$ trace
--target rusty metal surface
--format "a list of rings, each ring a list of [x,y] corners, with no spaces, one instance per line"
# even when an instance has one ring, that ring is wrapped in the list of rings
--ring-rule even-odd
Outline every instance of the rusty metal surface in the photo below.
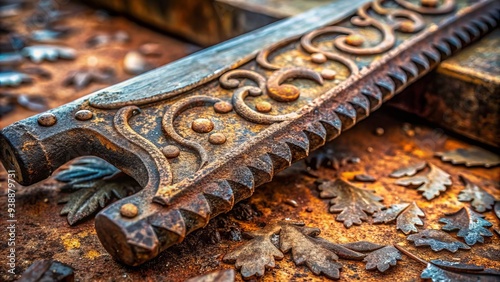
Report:
[[[457,2],[449,1],[437,7],[414,7],[405,2],[397,2],[408,9],[391,10],[376,2],[362,5],[355,16],[331,26],[312,31],[301,38],[280,42],[261,51],[255,59],[224,74],[219,79],[205,84],[201,81],[187,89],[200,86],[180,96],[175,92],[141,95],[127,101],[120,88],[131,95],[137,87],[127,90],[126,83],[8,127],[2,131],[4,149],[2,158],[8,169],[16,169],[19,183],[29,184],[44,178],[69,159],[81,155],[93,154],[102,157],[135,178],[145,188],[135,195],[116,202],[97,215],[96,230],[105,248],[117,259],[129,265],[138,265],[157,256],[161,251],[183,240],[186,235],[207,224],[209,219],[232,208],[233,204],[251,195],[255,187],[270,180],[274,174],[307,155],[309,151],[334,138],[375,109],[414,80],[426,73],[439,61],[497,24],[498,10],[496,2],[484,1],[465,7],[467,3]],[[336,51],[321,50],[313,44],[314,39],[331,33],[344,35],[333,38]],[[270,103],[274,111],[269,114],[253,110],[244,99],[253,95],[255,103]],[[167,145],[181,147],[181,154],[169,161],[162,151]],[[235,78],[244,78],[254,82],[257,86],[242,85]],[[363,29],[368,24],[382,32],[382,39],[370,29]],[[295,77],[295,85],[284,83]],[[208,140],[204,134],[216,130]],[[156,71],[142,77],[147,78],[160,72]],[[408,20],[393,19],[392,14]],[[225,44],[208,51],[223,49]],[[271,98],[264,101],[264,92]],[[381,41],[370,44],[375,38]],[[136,212],[130,212],[133,205]]]

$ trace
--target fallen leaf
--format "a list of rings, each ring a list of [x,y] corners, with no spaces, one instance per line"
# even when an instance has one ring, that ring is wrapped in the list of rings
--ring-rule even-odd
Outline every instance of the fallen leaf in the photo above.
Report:
[[[484,267],[472,264],[467,264],[458,262],[454,262],[437,259],[433,259],[435,260],[431,260],[431,263],[441,268],[452,271],[463,272],[472,272],[483,271]]]
[[[111,79],[115,76],[114,70],[111,68],[102,68],[88,69],[84,68],[76,71],[72,71],[68,73],[67,77],[63,81],[63,85],[67,86],[72,85],[78,90],[82,89],[94,82],[99,83],[109,83]]]
[[[473,245],[477,242],[484,242],[484,236],[494,236],[488,229],[484,228],[493,226],[490,222],[484,219],[484,216],[471,210],[465,207],[455,213],[449,214],[448,213],[447,218],[442,218],[438,221],[447,225],[442,226],[442,229],[448,231],[459,230],[456,236],[463,237],[468,245]]]
[[[485,271],[482,271],[466,273],[468,269],[464,269],[463,272],[457,272],[448,270],[441,268],[436,265],[432,263],[428,263],[426,267],[421,274],[421,278],[425,279],[429,279],[435,282],[452,282],[456,281],[467,282],[481,282],[492,281],[490,282],[498,281],[498,273],[489,273]]]
[[[389,176],[395,178],[399,178],[405,176],[412,176],[414,175],[421,170],[425,168],[427,164],[425,161],[422,161],[393,171]]]
[[[402,258],[401,254],[395,247],[391,246],[386,246],[382,248],[374,251],[370,253],[365,257],[363,261],[366,262],[366,269],[369,270],[377,269],[381,272],[385,272],[387,270],[392,266],[394,266],[397,264],[397,260],[401,260]]]
[[[245,243],[238,248],[224,256],[223,261],[227,263],[234,263],[236,268],[240,270],[241,274],[245,279],[250,278],[255,276],[260,277],[264,275],[266,268],[275,268],[275,259],[282,259],[284,254],[271,242],[271,237],[279,233],[281,228],[279,225],[273,225],[265,229],[245,234],[253,239]]]
[[[67,47],[52,45],[34,45],[26,47],[21,50],[21,54],[26,57],[31,59],[31,61],[35,63],[39,63],[45,60],[51,61],[55,61],[59,58],[64,59],[74,59],[76,56],[76,52],[74,49]]]
[[[419,232],[415,225],[423,226],[423,223],[420,217],[425,217],[425,215],[415,202],[410,203],[412,204],[405,203],[399,204],[395,204],[388,208],[384,210],[377,212],[373,215],[374,219],[373,223],[388,223],[396,220],[397,229],[401,230],[404,234],[408,234],[412,232]]]
[[[465,183],[465,187],[458,196],[458,201],[472,201],[471,204],[474,209],[479,212],[484,212],[487,210],[492,210],[495,200],[493,196],[463,176],[461,174],[460,178]]]
[[[34,80],[28,75],[20,72],[14,71],[3,71],[1,72],[0,73],[0,87],[9,86],[17,86],[23,83],[30,83]]]
[[[433,251],[440,251],[445,249],[451,252],[455,252],[459,249],[470,249],[469,246],[459,241],[447,233],[443,231],[434,229],[427,229],[415,234],[409,235],[406,240],[413,241],[416,247],[427,245],[430,246]]]
[[[37,42],[44,43],[48,43],[55,42],[68,36],[73,30],[72,28],[66,27],[54,27],[50,28],[37,30],[32,31],[30,36],[32,40]]]
[[[54,176],[56,180],[66,183],[61,189],[62,191],[67,192],[77,190],[83,187],[87,187],[87,184],[92,181],[104,179],[120,173],[120,170],[102,159],[93,157],[84,157],[76,160],[70,165],[68,169],[61,171]]]
[[[463,164],[468,167],[477,166],[492,167],[500,164],[500,156],[486,150],[476,147],[471,147],[467,148],[459,148],[454,150],[443,152],[437,152],[435,155],[441,157],[441,161],[450,162],[455,165],[459,165]]]
[[[368,219],[367,213],[371,214],[375,212],[380,211],[383,206],[380,202],[384,199],[376,195],[370,191],[358,188],[343,180],[337,179],[338,180],[324,182],[319,187],[321,198],[333,198],[330,202],[331,206],[329,210],[331,213],[341,212],[336,218],[337,221],[343,222],[345,227],[349,228],[354,224],[360,225],[364,221]]]
[[[319,229],[300,226],[289,224],[283,224],[280,233],[280,248],[283,253],[292,252],[292,257],[296,265],[306,264],[309,269],[316,275],[324,274],[326,276],[333,279],[339,279],[342,266],[337,262],[338,256],[333,252],[325,248],[320,244],[317,243],[313,238],[319,234]]]
[[[442,192],[446,191],[447,186],[451,186],[452,182],[449,174],[445,172],[436,166],[432,164],[428,164],[430,169],[426,174],[403,178],[396,181],[396,184],[403,186],[415,185],[419,187],[416,191],[422,191],[424,196],[427,200],[431,200],[437,196]]]
[[[207,274],[200,276],[194,277],[187,280],[184,282],[231,282],[235,281],[235,271],[232,269],[223,269],[225,270],[220,270]]]
[[[357,174],[356,176],[355,174],[354,180],[360,182],[375,182],[376,180],[373,176],[365,174]]]
[[[21,106],[29,110],[39,112],[45,111],[49,108],[48,103],[45,97],[36,95],[26,95],[22,94],[17,97],[17,103]]]

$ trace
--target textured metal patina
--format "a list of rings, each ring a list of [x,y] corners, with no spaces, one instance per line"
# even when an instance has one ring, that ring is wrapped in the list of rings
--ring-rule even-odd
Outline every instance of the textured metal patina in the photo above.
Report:
[[[426,73],[440,61],[498,25],[500,4],[495,1],[482,1],[472,4],[465,1],[446,0],[439,5],[418,6],[405,0],[378,1],[362,4],[355,14],[343,19],[333,16],[333,4],[288,21],[292,26],[307,26],[311,19],[320,17],[320,24],[335,21],[335,25],[300,29],[291,34],[282,23],[270,28],[272,34],[282,31],[288,38],[255,40],[262,30],[234,40],[170,65],[170,72],[165,67],[48,112],[58,121],[49,127],[38,125],[39,115],[6,127],[0,134],[1,159],[7,169],[16,169],[20,184],[30,184],[48,177],[54,170],[74,157],[91,154],[103,158],[133,177],[145,188],[141,192],[116,202],[96,216],[96,231],[104,247],[118,260],[129,265],[139,265],[157,256],[160,252],[184,239],[187,234],[206,225],[211,217],[230,210],[235,203],[252,195],[256,187],[271,180],[274,175],[366,117],[384,102]],[[83,123],[74,118],[76,113],[83,110],[92,111],[93,118]],[[190,77],[175,84],[155,83],[164,79],[171,82],[187,72]],[[272,106],[269,112],[256,110],[256,104],[268,102]],[[213,134],[223,134],[225,141],[215,144],[209,140]],[[179,154],[170,154],[173,150],[164,150],[168,146],[179,147]],[[221,59],[219,63],[205,69],[201,66]],[[200,64],[186,67],[195,60],[201,60]],[[197,119],[201,125],[200,129],[194,123]]]

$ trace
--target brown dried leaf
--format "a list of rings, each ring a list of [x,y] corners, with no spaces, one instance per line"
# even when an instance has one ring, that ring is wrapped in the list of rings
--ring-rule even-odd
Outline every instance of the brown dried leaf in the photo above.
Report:
[[[231,282],[235,281],[235,271],[232,269],[223,269],[225,270],[220,270],[207,274],[200,276],[194,277],[187,280],[184,282]]]
[[[460,178],[465,183],[465,187],[458,196],[458,201],[472,201],[471,205],[473,206],[476,211],[480,212],[484,212],[487,210],[492,210],[495,200],[493,196],[463,176],[461,174]]]
[[[305,263],[312,272],[317,275],[323,274],[328,277],[334,279],[338,279],[340,276],[340,270],[342,266],[336,262],[338,258],[336,254],[324,247],[312,238],[319,234],[319,229],[299,226],[290,224],[283,224],[280,234],[280,248],[283,253],[285,253],[291,250],[292,252],[292,257],[296,265],[301,265]]]
[[[338,180],[324,182],[319,186],[319,190],[321,190],[320,197],[323,198],[333,198],[330,202],[331,206],[329,211],[333,213],[340,212],[336,219],[338,221],[344,222],[344,226],[348,228],[355,224],[360,225],[363,219],[365,222],[368,218],[367,213],[371,214],[375,212],[380,211],[383,206],[380,202],[384,199],[376,195],[370,191],[358,188],[343,180],[337,179]]]
[[[482,149],[477,147],[471,147],[467,148],[461,148],[449,151],[436,153],[436,157],[437,156],[441,157],[441,161],[450,162],[455,165],[466,164],[464,165],[468,167],[477,166],[492,167],[500,164],[500,156],[488,151]]]
[[[68,86],[72,84],[77,91],[83,89],[89,85],[94,82],[97,83],[110,83],[112,78],[115,76],[114,70],[111,68],[106,68],[88,69],[84,68],[76,71],[72,71],[68,73],[67,77],[63,81],[63,85]]]
[[[387,270],[392,266],[394,266],[397,264],[397,260],[401,260],[402,258],[401,253],[395,247],[391,246],[386,246],[382,248],[374,251],[370,253],[365,257],[363,261],[366,262],[366,269],[369,270],[377,269],[381,272],[385,272]]]
[[[283,254],[271,241],[272,236],[278,234],[282,228],[278,225],[273,225],[261,230],[246,234],[253,238],[252,239],[233,251],[224,256],[223,261],[227,263],[235,263],[236,268],[240,269],[241,275],[245,278],[250,278],[255,276],[260,277],[264,275],[266,268],[275,268],[275,259],[283,259]]]
[[[488,229],[484,228],[493,226],[490,222],[484,219],[484,216],[471,210],[465,207],[455,213],[449,214],[448,213],[447,218],[441,218],[439,222],[447,224],[441,228],[447,231],[459,230],[456,236],[463,237],[468,245],[473,245],[477,242],[484,242],[483,236],[494,236]]]
[[[389,176],[395,178],[399,178],[405,176],[412,176],[416,174],[418,172],[426,167],[427,163],[425,161],[421,161],[414,164],[409,165],[409,166],[398,169],[393,171]]]
[[[451,252],[455,252],[459,249],[470,249],[469,246],[459,241],[444,231],[432,229],[427,229],[415,234],[409,235],[406,239],[414,242],[415,246],[419,247],[420,246],[429,245],[433,251],[440,251],[445,249]]]
[[[388,223],[397,220],[397,229],[401,230],[404,234],[408,234],[412,232],[419,232],[415,225],[423,226],[423,223],[420,217],[425,217],[425,215],[415,202],[411,204],[405,203],[399,204],[395,204],[387,209],[378,212],[374,214],[374,223]]]
[[[418,191],[422,191],[424,196],[427,200],[431,200],[440,194],[440,192],[446,191],[447,186],[451,186],[452,182],[449,174],[445,172],[433,164],[429,164],[429,170],[426,174],[403,178],[396,181],[396,184],[403,186],[415,185],[419,186]]]

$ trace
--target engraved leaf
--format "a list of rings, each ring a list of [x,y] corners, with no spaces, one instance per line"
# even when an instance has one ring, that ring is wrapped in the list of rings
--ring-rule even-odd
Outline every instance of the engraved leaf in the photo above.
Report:
[[[484,219],[484,216],[471,210],[465,207],[455,213],[449,214],[447,218],[442,218],[438,221],[447,225],[442,226],[442,229],[448,231],[458,230],[457,236],[463,237],[468,245],[473,245],[477,242],[484,242],[483,236],[494,236],[488,229],[484,228],[493,226],[490,222]]]
[[[220,270],[203,275],[191,278],[185,281],[186,282],[231,282],[235,281],[235,271],[232,269],[223,269],[225,270]]]
[[[425,161],[421,161],[414,164],[409,165],[409,166],[398,169],[393,171],[389,176],[395,178],[399,178],[405,176],[412,176],[426,167],[427,163]]]
[[[408,203],[396,204],[393,205],[387,209],[377,212],[373,215],[374,217],[374,223],[388,223],[396,220],[397,229],[401,230],[404,234],[408,234],[412,232],[419,232],[415,225],[423,226],[423,221],[419,218],[426,216],[414,201],[413,203],[409,204]]]
[[[470,249],[469,246],[459,241],[444,231],[432,229],[427,229],[415,234],[409,235],[406,240],[413,241],[416,247],[427,245],[430,246],[433,251],[440,251],[445,249],[451,252],[455,252],[459,249]]]
[[[245,234],[252,238],[252,239],[233,251],[224,256],[223,261],[227,263],[235,263],[236,268],[240,270],[241,274],[244,278],[248,278],[256,276],[259,277],[263,276],[266,268],[275,268],[275,259],[282,259],[283,255],[279,249],[275,247],[271,240],[272,236],[277,234],[281,229],[279,225],[274,225],[261,230]]]
[[[403,186],[416,185],[420,188],[416,189],[423,192],[423,196],[428,200],[430,200],[434,198],[440,194],[440,192],[446,191],[447,187],[452,184],[451,180],[450,175],[439,168],[435,165],[429,164],[429,170],[426,174],[403,178],[396,181],[396,184]]]
[[[490,271],[486,270],[482,271],[475,271],[479,267],[475,265],[469,265],[463,264],[454,267],[454,271],[448,270],[433,263],[428,263],[426,267],[421,274],[421,278],[425,279],[429,279],[436,282],[451,282],[458,281],[469,282],[494,281],[498,281],[498,277],[494,277],[500,275],[495,271]],[[454,263],[448,262],[449,265]]]
[[[293,259],[296,265],[306,264],[309,269],[316,275],[324,274],[326,276],[333,279],[338,279],[340,275],[340,270],[342,266],[337,262],[338,256],[333,252],[322,246],[321,243],[316,242],[313,237],[317,236],[320,231],[316,228],[312,228],[289,224],[284,224],[280,233],[280,250],[285,253],[291,250]]]
[[[319,186],[319,190],[321,190],[320,197],[323,198],[333,198],[330,202],[331,206],[329,210],[333,213],[340,212],[340,213],[336,218],[337,221],[343,222],[345,227],[349,228],[354,224],[360,225],[363,219],[365,222],[368,218],[367,213],[371,214],[375,212],[380,211],[383,206],[380,202],[384,199],[376,195],[370,191],[358,188],[343,180],[337,179],[338,180],[324,182]]]
[[[493,153],[477,147],[472,147],[468,148],[461,148],[449,151],[443,152],[437,152],[435,155],[441,157],[441,161],[450,162],[455,165],[463,164],[468,167],[477,166],[492,167],[500,164],[500,156]]]
[[[99,158],[91,157],[79,158],[71,164],[69,168],[60,172],[54,176],[57,181],[67,183],[60,189],[64,191],[72,191],[84,187],[88,187],[88,182],[102,179],[113,176],[120,172],[116,167]]]
[[[377,269],[381,272],[388,270],[391,266],[395,266],[397,264],[397,260],[401,260],[402,258],[401,253],[395,247],[391,246],[386,246],[382,248],[374,251],[370,253],[365,257],[363,261],[366,262],[366,269],[369,270]]]
[[[471,205],[473,206],[476,211],[480,212],[484,212],[487,210],[492,210],[495,200],[493,196],[463,176],[460,176],[461,180],[465,183],[465,187],[458,196],[458,201],[472,201]]]

